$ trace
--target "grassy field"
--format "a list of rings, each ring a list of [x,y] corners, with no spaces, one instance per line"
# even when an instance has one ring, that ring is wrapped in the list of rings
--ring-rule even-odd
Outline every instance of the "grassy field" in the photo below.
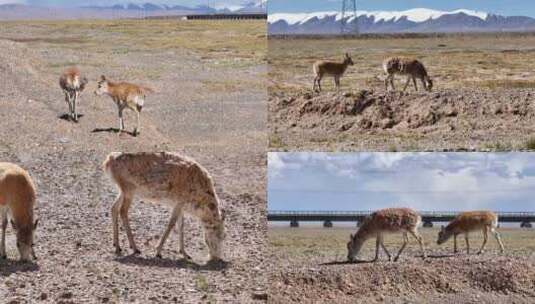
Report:
[[[346,259],[347,253],[346,245],[349,239],[349,235],[357,230],[356,228],[314,228],[306,227],[300,228],[270,227],[268,234],[271,250],[278,255],[290,256],[296,260],[306,261],[311,257],[320,257],[330,258],[334,261],[340,261]],[[521,256],[531,256],[535,250],[535,230],[531,229],[507,228],[501,228],[500,232],[508,255]],[[453,239],[440,246],[436,244],[439,228],[421,228],[420,231],[425,241],[430,256],[435,252],[447,250],[453,252]],[[402,239],[401,234],[393,234],[385,237],[385,244],[391,253],[395,253],[401,245]],[[375,240],[370,240],[363,246],[360,258],[367,259],[373,258],[375,250]],[[482,242],[482,233],[475,232],[470,235],[471,252],[476,253]],[[416,240],[410,237],[410,242],[406,250],[419,255],[419,248]],[[490,237],[487,244],[486,250],[495,251],[499,248],[494,238]],[[457,242],[461,253],[465,252],[465,242],[463,237],[459,237]],[[382,252],[384,260],[386,258]]]
[[[361,39],[330,38],[326,39],[268,39],[268,57],[270,66],[269,77],[271,81],[270,92],[293,92],[312,88],[312,65],[314,61],[322,59],[341,61],[345,52],[351,53],[355,65],[350,67],[342,81],[342,89],[366,89],[383,87],[382,61],[389,56],[409,56],[421,59],[434,79],[436,88],[452,88],[460,86],[486,87],[491,88],[508,87],[535,88],[535,64],[531,59],[534,52],[535,35],[466,35],[464,36],[451,36],[407,38],[389,36]],[[324,88],[331,91],[333,87],[332,79],[326,79]],[[397,86],[400,87],[401,82],[397,81]]]

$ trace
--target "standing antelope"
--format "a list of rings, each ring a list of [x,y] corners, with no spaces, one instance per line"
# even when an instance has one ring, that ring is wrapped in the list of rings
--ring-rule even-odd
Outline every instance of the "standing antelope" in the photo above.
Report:
[[[36,259],[33,247],[33,240],[34,232],[37,226],[38,220],[34,220],[34,207],[36,199],[35,188],[31,179],[27,172],[16,165],[9,163],[0,163],[0,213],[2,232],[0,247],[0,259],[7,259],[5,240],[8,223],[8,215],[11,219],[11,224],[16,233],[17,245],[21,261],[29,261],[31,256]]]
[[[134,137],[135,136],[140,133],[140,113],[143,107],[145,98],[147,93],[153,93],[154,91],[150,88],[134,84],[123,82],[112,82],[106,79],[106,78],[103,74],[98,82],[98,87],[95,92],[96,96],[109,95],[118,107],[119,125],[119,133],[123,132],[124,128],[123,113],[124,108],[128,108],[136,113],[137,117],[137,125],[133,132]]]
[[[383,63],[383,67],[384,71],[387,76],[385,80],[385,87],[388,92],[388,84],[390,83],[393,90],[395,91],[394,80],[394,74],[407,75],[407,80],[403,92],[405,92],[412,78],[416,92],[418,89],[416,79],[420,79],[422,83],[425,90],[430,91],[432,90],[433,84],[432,80],[428,75],[425,66],[419,61],[415,59],[399,57],[394,57],[386,59]]]
[[[423,238],[419,234],[417,229],[421,222],[421,217],[418,213],[411,209],[405,208],[387,208],[372,213],[362,224],[356,234],[350,234],[350,240],[347,245],[348,253],[348,260],[351,262],[355,261],[360,250],[365,241],[374,237],[376,238],[376,248],[374,262],[378,260],[379,254],[379,247],[382,247],[387,255],[389,260],[391,260],[391,255],[387,250],[383,242],[383,235],[386,233],[403,233],[403,244],[393,261],[397,261],[400,255],[409,241],[406,233],[410,233],[419,243],[422,253],[423,258],[426,258]]]
[[[493,233],[500,247],[501,254],[504,252],[504,247],[499,234],[496,230],[498,223],[498,218],[496,214],[490,211],[472,211],[468,212],[463,212],[457,215],[446,227],[442,227],[438,237],[437,244],[442,244],[448,240],[453,234],[454,240],[454,253],[457,253],[457,234],[464,234],[466,243],[466,248],[468,255],[470,251],[469,240],[469,232],[477,230],[482,230],[484,238],[482,245],[478,253],[479,254],[483,253],[487,242],[489,229],[491,233]]]
[[[88,82],[86,77],[81,78],[79,69],[75,67],[71,67],[64,71],[59,80],[59,84],[65,95],[65,101],[67,102],[69,109],[69,114],[72,120],[76,122],[78,121],[78,116],[76,108],[77,103],[80,95],[85,88]]]
[[[118,255],[121,251],[118,234],[118,216],[120,216],[124,227],[126,231],[130,247],[136,254],[141,252],[136,246],[132,232],[129,225],[128,212],[135,194],[149,201],[156,202],[162,202],[173,208],[171,219],[159,243],[156,256],[160,258],[163,246],[170,232],[178,221],[179,241],[179,251],[184,257],[189,258],[184,248],[183,225],[183,212],[188,212],[198,217],[204,226],[204,236],[205,242],[209,249],[210,260],[220,260],[224,235],[224,220],[219,201],[209,174],[203,167],[191,159],[172,153],[116,153],[109,154],[103,166],[119,189],[119,195],[112,208],[113,242]]]
[[[314,81],[313,87],[313,91],[316,91],[316,86],[321,92],[321,82],[322,78],[326,75],[333,76],[335,84],[337,90],[339,90],[340,83],[340,79],[345,72],[348,66],[354,64],[349,54],[347,52],[342,63],[337,62],[325,61],[318,61],[313,64],[313,71],[315,76]]]

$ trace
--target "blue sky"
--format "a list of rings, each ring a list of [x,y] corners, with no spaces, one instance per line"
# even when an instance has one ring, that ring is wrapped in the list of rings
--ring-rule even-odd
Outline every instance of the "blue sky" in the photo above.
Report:
[[[530,16],[535,17],[535,1],[531,0],[405,0],[401,1],[397,0],[357,0],[358,10],[404,10],[421,7],[442,10],[468,9],[488,12],[507,16],[518,15]],[[288,13],[325,11],[340,10],[342,1],[343,0],[268,0],[268,11],[270,14],[284,12]]]
[[[144,3],[148,2],[156,4],[184,5],[193,7],[199,5],[206,5],[209,3],[211,7],[218,6],[229,6],[238,5],[252,1],[242,0],[97,0],[93,1],[87,0],[0,0],[0,4],[11,3],[21,3],[45,6],[61,6],[72,7],[92,5],[112,5],[116,3]]]
[[[411,207],[421,211],[458,211],[480,209],[488,209],[498,211],[535,211],[535,154],[531,153],[334,153],[270,153],[268,157],[268,210],[329,210],[364,211],[397,206]]]

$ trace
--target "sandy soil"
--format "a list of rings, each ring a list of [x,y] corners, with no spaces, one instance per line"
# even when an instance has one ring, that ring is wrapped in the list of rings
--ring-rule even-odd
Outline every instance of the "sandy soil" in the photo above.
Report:
[[[265,252],[266,217],[265,189],[265,86],[265,65],[260,61],[250,61],[244,65],[216,64],[225,60],[225,56],[178,47],[143,48],[141,43],[132,40],[133,45],[123,46],[106,42],[110,35],[116,35],[118,40],[128,31],[135,31],[126,25],[118,30],[108,26],[109,32],[95,30],[91,24],[65,32],[50,30],[56,24],[35,22],[31,25],[18,24],[2,27],[0,36],[11,38],[0,40],[0,131],[0,159],[20,164],[29,171],[37,186],[38,194],[37,214],[40,220],[35,242],[39,260],[34,264],[21,264],[16,261],[15,236],[8,230],[8,261],[0,261],[0,303],[153,303],[246,302],[265,301],[267,286]],[[211,172],[227,215],[226,223],[227,235],[224,253],[227,265],[206,265],[207,250],[202,241],[202,231],[196,219],[188,217],[185,226],[186,244],[193,258],[192,263],[181,259],[177,252],[177,237],[172,233],[165,247],[163,260],[154,258],[156,244],[171,214],[165,207],[136,201],[131,211],[131,221],[138,245],[143,253],[139,256],[115,256],[112,246],[110,209],[117,192],[99,166],[110,151],[164,151],[180,152],[196,159]],[[156,94],[148,96],[142,116],[142,134],[138,137],[112,132],[118,125],[115,106],[110,99],[93,96],[95,81],[101,73],[112,78],[140,83],[154,87]],[[80,67],[91,81],[79,107],[83,116],[78,124],[60,118],[68,109],[58,85],[59,72],[71,62],[81,62]],[[195,23],[188,23],[184,35],[199,31],[199,38],[233,34],[230,30],[222,34],[216,30],[196,29]],[[256,83],[245,88],[219,85],[222,79],[235,83],[243,81]],[[68,38],[76,35],[104,40],[90,45]],[[129,112],[125,123],[130,130],[133,126],[134,118]],[[261,37],[261,27],[255,27],[252,34]],[[127,249],[125,233],[121,231],[122,246]],[[50,32],[44,39],[41,30]],[[61,42],[46,39],[65,39]]]
[[[479,151],[522,150],[535,148],[528,143],[535,130],[535,89],[501,89],[497,90],[483,89],[442,89],[430,93],[370,91],[366,90],[315,94],[305,92],[288,96],[284,94],[270,98],[270,124],[278,141],[271,141],[272,146],[289,147],[301,150],[346,150],[401,151]]]
[[[362,262],[351,264],[347,263],[346,239],[354,229],[342,228],[323,229],[302,228],[294,229],[269,227],[270,251],[270,259],[279,267],[271,272],[270,286],[270,299],[275,303],[450,303],[532,303],[535,299],[535,257],[533,253],[533,230],[509,229],[501,230],[506,249],[506,254],[500,254],[494,241],[490,239],[485,253],[481,255],[474,254],[481,244],[481,237],[475,232],[471,237],[472,255],[465,254],[464,241],[459,243],[461,252],[453,254],[451,241],[441,247],[435,244],[437,229],[420,229],[426,241],[428,258],[423,260],[416,241],[412,239],[398,262],[388,262],[385,255],[381,253],[380,260],[375,263],[367,262],[373,258],[375,248],[373,240],[367,242],[359,256]],[[385,244],[394,255],[400,246],[400,235],[387,236]]]

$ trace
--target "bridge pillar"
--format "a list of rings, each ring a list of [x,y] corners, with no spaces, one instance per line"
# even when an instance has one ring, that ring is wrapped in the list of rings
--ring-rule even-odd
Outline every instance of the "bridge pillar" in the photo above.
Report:
[[[325,228],[331,228],[333,227],[333,223],[329,220],[325,220],[327,221],[324,221],[323,226]]]
[[[432,228],[433,226],[433,225],[432,221],[424,221],[423,223],[423,227],[426,228]]]
[[[525,221],[521,223],[520,226],[522,228],[532,228],[532,226],[531,222]]]
[[[299,227],[299,224],[297,220],[292,220],[290,223],[290,227],[295,228]]]

